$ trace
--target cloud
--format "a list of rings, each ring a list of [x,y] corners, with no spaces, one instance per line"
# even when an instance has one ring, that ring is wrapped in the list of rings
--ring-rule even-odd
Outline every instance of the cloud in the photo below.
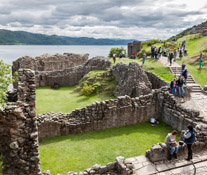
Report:
[[[207,12],[206,7],[207,3],[202,0],[196,0],[199,5],[196,9],[194,4],[190,6],[189,0],[183,0],[181,4],[179,0],[171,0],[170,2],[163,0],[132,0],[128,1],[124,0],[118,0],[114,1],[108,0],[69,0],[63,0],[59,1],[53,0],[35,0],[31,1],[25,0],[1,0],[0,9],[0,24],[1,28],[13,30],[24,30],[39,33],[72,36],[85,36],[99,38],[117,38],[138,39],[142,40],[156,38],[165,39],[181,31],[186,28],[200,23],[204,21]]]

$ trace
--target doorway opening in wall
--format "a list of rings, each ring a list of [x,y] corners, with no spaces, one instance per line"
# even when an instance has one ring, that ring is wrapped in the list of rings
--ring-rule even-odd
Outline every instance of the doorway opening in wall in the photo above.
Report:
[[[41,139],[39,144],[40,156],[41,167],[42,171],[46,170],[50,170],[52,174],[65,174],[70,171],[79,172],[91,167],[96,164],[99,164],[103,166],[110,162],[114,162],[117,156],[124,156],[125,158],[134,157],[142,155],[145,155],[145,151],[151,148],[152,145],[160,142],[164,142],[167,134],[171,132],[172,128],[161,121],[160,124],[153,127],[149,122],[129,126],[117,128],[102,130],[91,131],[84,133],[58,137]]]

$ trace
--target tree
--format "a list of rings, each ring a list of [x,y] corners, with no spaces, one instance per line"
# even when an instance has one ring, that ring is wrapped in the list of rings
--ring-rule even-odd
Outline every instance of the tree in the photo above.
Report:
[[[0,109],[4,108],[5,106],[6,95],[6,91],[7,91],[9,86],[13,81],[11,73],[11,66],[3,62],[3,60],[0,60]]]

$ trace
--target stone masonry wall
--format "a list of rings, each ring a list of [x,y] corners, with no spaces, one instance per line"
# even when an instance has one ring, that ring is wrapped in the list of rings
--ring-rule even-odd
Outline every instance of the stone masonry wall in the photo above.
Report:
[[[31,69],[35,71],[46,71],[63,70],[67,68],[78,66],[83,64],[87,62],[89,54],[82,54],[84,55],[79,54],[65,53],[63,55],[59,54],[53,55],[52,56],[48,55],[42,55],[34,58],[27,56],[22,57],[13,62],[12,71],[13,73],[19,71],[17,70],[21,68],[24,69]]]
[[[20,69],[19,71],[18,100],[17,102],[8,102],[5,110],[0,112],[0,141],[2,157],[2,169],[3,175],[41,175],[40,164],[38,138],[38,133],[36,116],[35,101],[35,76],[33,71],[29,70],[24,70]]]
[[[110,68],[111,67],[111,63],[107,58],[101,57],[94,57],[86,62],[85,64],[74,67],[61,70],[48,71],[44,71],[40,72],[41,71],[36,71],[36,85],[37,87],[42,86],[54,86],[52,85],[57,84],[60,86],[66,86],[77,85],[78,83],[83,77],[85,75],[91,71],[94,70],[105,70]]]
[[[99,130],[124,126],[145,122],[149,121],[152,116],[156,118],[160,116],[159,104],[157,102],[157,94],[155,91],[152,93],[147,95],[134,98],[130,98],[129,96],[125,96],[119,97],[114,100],[108,100],[101,102],[97,102],[82,109],[78,109],[74,110],[71,114],[54,113],[50,113],[42,114],[38,115],[38,129],[40,138],[51,137],[73,134],[85,132],[95,130]]]

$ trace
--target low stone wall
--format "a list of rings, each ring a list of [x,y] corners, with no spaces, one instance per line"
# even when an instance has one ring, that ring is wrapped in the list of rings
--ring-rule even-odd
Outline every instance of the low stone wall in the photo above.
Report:
[[[119,97],[114,100],[108,100],[101,102],[97,102],[93,104],[86,107],[86,108],[74,110],[71,114],[54,113],[50,113],[42,114],[38,115],[38,130],[40,138],[48,137],[52,137],[73,134],[85,132],[93,130],[99,130],[124,126],[131,125],[135,124],[149,121],[151,117],[159,118],[160,114],[160,110],[159,105],[157,101],[157,94],[155,90],[154,92],[148,95],[138,97],[134,98],[130,98],[129,96],[125,96]]]
[[[54,86],[54,84],[56,84],[60,86],[68,86],[77,85],[79,82],[83,77],[85,75],[91,71],[94,70],[105,70],[110,68],[111,67],[111,63],[107,58],[101,57],[94,57],[86,62],[85,64],[78,66],[62,70],[46,71],[36,71],[36,85],[37,87],[46,86]]]

